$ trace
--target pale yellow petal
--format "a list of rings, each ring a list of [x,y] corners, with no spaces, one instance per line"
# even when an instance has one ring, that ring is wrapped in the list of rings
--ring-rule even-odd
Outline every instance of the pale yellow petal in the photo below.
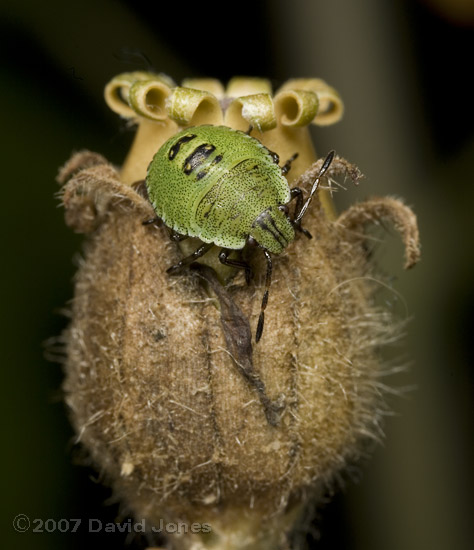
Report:
[[[327,84],[324,80],[312,78],[310,79],[293,79],[288,81],[280,88],[279,92],[290,90],[304,90],[313,92],[318,96],[319,104],[319,109],[317,115],[313,121],[314,124],[321,125],[329,125],[337,122],[343,117],[344,107],[341,98],[337,91],[332,87]]]
[[[223,98],[225,93],[224,87],[220,81],[216,79],[210,78],[189,78],[184,80],[180,86],[208,92],[214,95],[219,100]]]
[[[292,89],[282,91],[277,94],[274,100],[276,116],[280,123],[285,126],[294,127],[301,127],[310,124],[315,118],[318,112],[319,105],[318,96],[313,91],[297,90]]]
[[[137,81],[129,88],[129,104],[137,114],[153,120],[165,120],[168,116],[165,103],[167,97],[170,95],[171,91],[169,87],[163,83],[156,80],[147,80],[145,81]]]
[[[175,88],[167,99],[166,105],[169,117],[182,126],[208,124],[222,124],[223,120],[222,110],[218,100],[213,94],[205,91],[182,87]]]
[[[123,73],[113,78],[106,86],[104,92],[105,101],[112,110],[122,116],[128,118],[136,117],[137,113],[130,105],[129,96],[130,88],[138,81],[144,81],[151,80],[156,81],[170,88],[174,85],[173,81],[165,75],[161,74],[155,74],[144,71],[134,71],[136,72]]]
[[[229,82],[227,86],[226,93],[227,97],[233,98],[256,94],[265,93],[270,94],[272,93],[272,89],[270,81],[266,79],[254,77],[234,77]]]
[[[231,103],[225,113],[225,124],[231,127],[245,131],[251,126],[262,132],[272,129],[276,126],[276,120],[274,107],[272,97],[267,93],[260,93],[236,98]]]

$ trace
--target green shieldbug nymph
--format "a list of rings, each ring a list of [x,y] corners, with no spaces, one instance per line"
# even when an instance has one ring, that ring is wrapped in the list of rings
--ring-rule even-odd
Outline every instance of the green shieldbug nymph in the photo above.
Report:
[[[267,261],[265,288],[256,334],[256,342],[260,340],[264,323],[264,311],[267,304],[272,272],[271,254],[279,254],[295,239],[295,229],[311,237],[301,226],[301,220],[319,184],[320,179],[327,170],[334,156],[333,151],[328,154],[304,204],[302,191],[297,187],[290,189],[284,174],[288,172],[296,154],[282,167],[278,166],[279,158],[248,133],[221,126],[203,125],[182,130],[163,144],[149,165],[145,182],[148,195],[157,217],[143,223],[152,223],[160,220],[173,231],[175,238],[197,237],[204,243],[193,253],[168,269],[167,273],[176,273],[206,253],[214,245],[222,247],[219,257],[222,264],[245,269],[246,281],[250,282],[251,270],[247,262],[228,258],[232,250],[241,250],[248,244],[257,246],[262,249]],[[289,215],[288,203],[296,197],[296,203],[293,219]]]

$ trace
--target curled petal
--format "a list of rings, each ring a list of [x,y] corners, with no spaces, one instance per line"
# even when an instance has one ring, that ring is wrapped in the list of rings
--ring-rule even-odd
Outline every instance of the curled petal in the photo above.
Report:
[[[343,103],[337,91],[320,79],[295,79],[287,82],[280,88],[279,93],[289,90],[303,90],[313,92],[318,96],[319,104],[319,108],[316,116],[312,122],[318,125],[329,125],[338,122],[342,117],[344,109]]]
[[[234,77],[229,82],[226,91],[226,96],[232,98],[258,94],[272,94],[271,84],[267,79],[243,77]]]
[[[106,86],[104,92],[105,101],[112,110],[122,116],[127,118],[134,117],[136,114],[130,106],[128,102],[128,97],[130,88],[135,81],[147,79],[150,77],[150,73],[140,72],[134,72],[130,73],[123,73],[113,78]]]
[[[224,98],[225,93],[224,88],[222,84],[219,80],[211,78],[191,78],[185,79],[182,83],[182,87],[194,89],[207,92],[213,94],[216,98],[220,100]]]
[[[225,113],[225,124],[234,128],[242,130],[248,130],[249,125],[256,128],[261,132],[269,130],[276,127],[276,117],[273,102],[269,93],[260,93],[236,98],[231,103]]]
[[[223,119],[221,107],[216,97],[210,93],[205,91],[182,87],[176,87],[168,97],[166,101],[166,107],[170,118],[182,126],[206,124],[222,124]]]
[[[318,112],[319,105],[318,96],[314,92],[302,90],[285,90],[278,93],[274,99],[275,109],[276,115],[281,124],[285,126],[296,127],[301,127],[310,124],[315,118]]]
[[[170,95],[171,91],[169,87],[165,84],[156,80],[146,80],[142,81],[137,81],[129,88],[129,102],[134,111],[140,115],[153,120],[165,120],[168,116],[165,104],[166,98]]]
[[[169,88],[174,86],[173,81],[165,75],[159,73],[159,75],[144,71],[136,71],[129,73],[123,73],[113,78],[106,86],[104,92],[105,100],[107,104],[113,111],[122,116],[128,118],[136,117],[138,113],[134,109],[130,104],[130,100],[129,96],[131,87],[138,81],[153,81],[161,84]]]

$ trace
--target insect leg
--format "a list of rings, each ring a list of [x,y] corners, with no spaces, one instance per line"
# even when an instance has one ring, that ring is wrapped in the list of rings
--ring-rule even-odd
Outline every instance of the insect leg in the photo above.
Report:
[[[261,305],[261,309],[258,321],[256,335],[256,342],[258,343],[262,335],[264,324],[264,311],[266,307],[268,302],[269,290],[271,284],[272,272],[272,262],[270,252],[263,250],[265,256],[267,261],[267,268],[265,282],[265,290],[262,301]]]
[[[296,198],[296,204],[294,218],[295,219],[297,218],[303,206],[303,192],[301,188],[295,187],[290,190],[291,196],[290,201]],[[298,223],[293,220],[293,225],[295,229],[303,233],[307,238],[311,239],[312,237],[311,233],[305,229],[301,227],[301,219]]]
[[[171,239],[177,242],[180,242],[188,238],[188,235],[184,235],[176,232],[177,231],[172,230],[170,234]]]
[[[287,160],[283,166],[281,167],[281,171],[282,175],[285,175],[290,171],[292,163],[298,156],[298,153],[295,153],[291,158]]]
[[[167,273],[172,274],[179,273],[182,269],[190,264],[202,256],[209,251],[212,247],[214,243],[205,243],[198,248],[195,252],[181,260],[181,261],[167,269]]]
[[[141,224],[145,226],[154,224],[157,225],[161,225],[162,221],[160,217],[155,216],[155,217],[145,220]]]
[[[299,212],[295,219],[295,225],[299,224],[307,209],[313,197],[319,186],[321,178],[322,178],[329,168],[333,160],[335,155],[335,151],[330,151],[326,157],[321,168],[317,177],[313,183],[312,188],[310,194],[308,198]]]
[[[227,265],[233,267],[240,268],[245,270],[245,277],[247,285],[249,284],[252,277],[252,273],[250,265],[246,261],[232,259],[228,259],[228,255],[232,252],[232,249],[222,248],[219,254],[219,259],[222,264]]]
[[[296,198],[295,217],[296,218],[303,205],[303,192],[301,188],[295,187],[290,190],[290,197],[291,195],[290,201]]]

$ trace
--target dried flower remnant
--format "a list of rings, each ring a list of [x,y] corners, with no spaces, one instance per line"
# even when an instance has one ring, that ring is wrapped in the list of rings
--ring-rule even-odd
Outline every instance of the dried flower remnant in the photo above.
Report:
[[[343,109],[336,92],[320,80],[288,82],[273,98],[267,82],[259,79],[233,79],[225,92],[214,80],[187,81],[183,87],[174,87],[167,77],[136,73],[115,78],[105,93],[111,107],[139,123],[136,141],[120,173],[98,154],[78,152],[59,173],[67,222],[74,230],[88,234],[84,258],[77,275],[71,323],[66,335],[67,349],[65,392],[78,438],[123,503],[126,511],[154,526],[161,522],[209,523],[212,531],[168,537],[173,549],[236,549],[257,550],[297,547],[293,534],[305,517],[305,510],[344,466],[364,453],[364,440],[380,438],[381,411],[378,346],[392,340],[396,329],[389,313],[374,305],[377,284],[365,252],[364,226],[388,218],[401,233],[407,252],[407,266],[417,262],[419,249],[416,220],[410,209],[395,199],[378,198],[355,206],[335,218],[327,193],[321,192],[308,210],[304,223],[314,239],[297,238],[274,262],[272,297],[267,310],[269,321],[260,343],[252,346],[251,335],[258,318],[264,273],[259,256],[245,250],[257,278],[247,287],[242,273],[220,273],[205,264],[172,278],[165,271],[183,255],[164,227],[143,227],[142,221],[155,215],[151,206],[131,184],[142,178],[157,147],[183,126],[204,123],[224,124],[246,130],[251,123],[255,136],[285,159],[297,151],[301,154],[291,172],[293,183],[308,191],[323,162],[315,160],[306,125],[313,121],[335,121]],[[326,176],[360,178],[357,168],[336,156]]]

